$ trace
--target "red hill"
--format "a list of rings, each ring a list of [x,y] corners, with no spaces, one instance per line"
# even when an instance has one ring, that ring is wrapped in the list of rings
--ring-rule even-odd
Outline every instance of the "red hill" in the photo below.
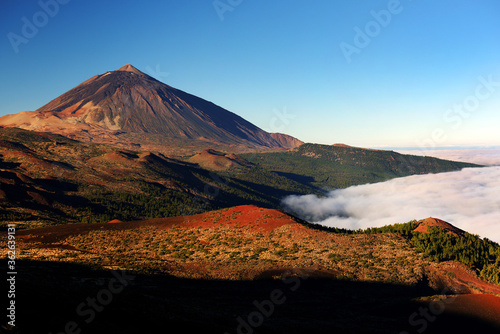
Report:
[[[28,241],[35,241],[50,244],[56,244],[69,236],[86,234],[92,231],[111,231],[128,230],[151,226],[162,229],[168,229],[175,226],[182,227],[202,227],[207,228],[215,226],[214,224],[247,226],[253,229],[264,231],[270,231],[285,225],[293,224],[297,229],[303,229],[302,225],[296,222],[294,218],[278,210],[261,208],[253,205],[244,205],[228,209],[218,210],[190,216],[184,216],[164,218],[156,218],[137,221],[125,222],[115,219],[107,223],[91,224],[73,224],[59,225],[18,231],[17,236]]]
[[[462,230],[442,220],[435,218],[430,217],[416,222],[416,227],[414,231],[425,233],[429,233],[428,228],[431,227],[437,227],[442,229],[454,235],[458,236],[462,236],[465,232]]]
[[[200,167],[212,170],[225,170],[231,168],[239,168],[252,165],[247,161],[238,155],[232,153],[228,154],[209,149],[196,154],[188,159],[188,161],[198,164]]]

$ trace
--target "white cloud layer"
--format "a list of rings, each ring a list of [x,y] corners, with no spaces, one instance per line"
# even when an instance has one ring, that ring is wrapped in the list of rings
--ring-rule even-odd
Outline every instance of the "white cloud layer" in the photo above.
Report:
[[[488,167],[484,168],[467,168],[457,172],[412,176],[395,179],[381,183],[369,184],[331,191],[327,197],[319,198],[315,195],[295,196],[288,196],[283,201],[284,206],[290,211],[307,220],[327,226],[332,226],[353,229],[375,227],[430,217],[440,218],[468,232],[500,242],[500,167]]]
[[[444,159],[457,161],[474,163],[483,165],[494,166],[500,166],[500,149],[496,148],[489,148],[485,149],[462,149],[440,150],[398,150],[396,151],[403,154],[422,155],[429,156]]]

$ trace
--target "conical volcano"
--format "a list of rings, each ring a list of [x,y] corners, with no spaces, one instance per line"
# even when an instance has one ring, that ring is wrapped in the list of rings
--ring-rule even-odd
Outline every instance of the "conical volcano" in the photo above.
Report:
[[[0,126],[14,126],[26,129],[56,133],[80,140],[128,145],[155,146],[161,147],[165,150],[173,145],[193,148],[212,147],[226,147],[245,149],[288,148],[296,146],[301,142],[289,136],[290,140],[280,140],[237,115],[208,101],[167,85],[142,72],[128,63],[117,70],[94,76],[48,103],[35,111],[0,117]]]

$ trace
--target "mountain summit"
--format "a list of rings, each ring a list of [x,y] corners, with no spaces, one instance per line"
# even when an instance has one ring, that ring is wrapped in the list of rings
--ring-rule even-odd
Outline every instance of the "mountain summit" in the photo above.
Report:
[[[117,70],[94,76],[48,103],[35,111],[28,111],[13,115],[8,115],[0,118],[0,125],[19,127],[24,129],[56,133],[80,140],[116,144],[124,146],[143,146],[148,149],[182,152],[204,148],[230,148],[234,150],[292,148],[303,142],[286,135],[277,136],[266,132],[237,115],[210,102],[167,85],[142,72],[130,64],[126,64]]]
[[[130,64],[126,64],[117,70],[118,71],[124,71],[134,73],[141,75],[144,75],[144,73],[140,71],[136,68]]]

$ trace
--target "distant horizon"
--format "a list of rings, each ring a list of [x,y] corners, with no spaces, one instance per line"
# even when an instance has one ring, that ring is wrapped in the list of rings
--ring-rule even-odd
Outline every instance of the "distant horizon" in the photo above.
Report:
[[[405,147],[406,146],[397,147],[399,146],[380,147],[376,147],[378,148],[372,147],[375,149],[384,149],[397,150],[420,151],[424,152],[429,151],[454,150],[466,150],[489,149],[500,149],[500,145],[492,145],[480,146],[475,145],[477,146],[445,146],[428,148],[426,147],[411,146]]]

